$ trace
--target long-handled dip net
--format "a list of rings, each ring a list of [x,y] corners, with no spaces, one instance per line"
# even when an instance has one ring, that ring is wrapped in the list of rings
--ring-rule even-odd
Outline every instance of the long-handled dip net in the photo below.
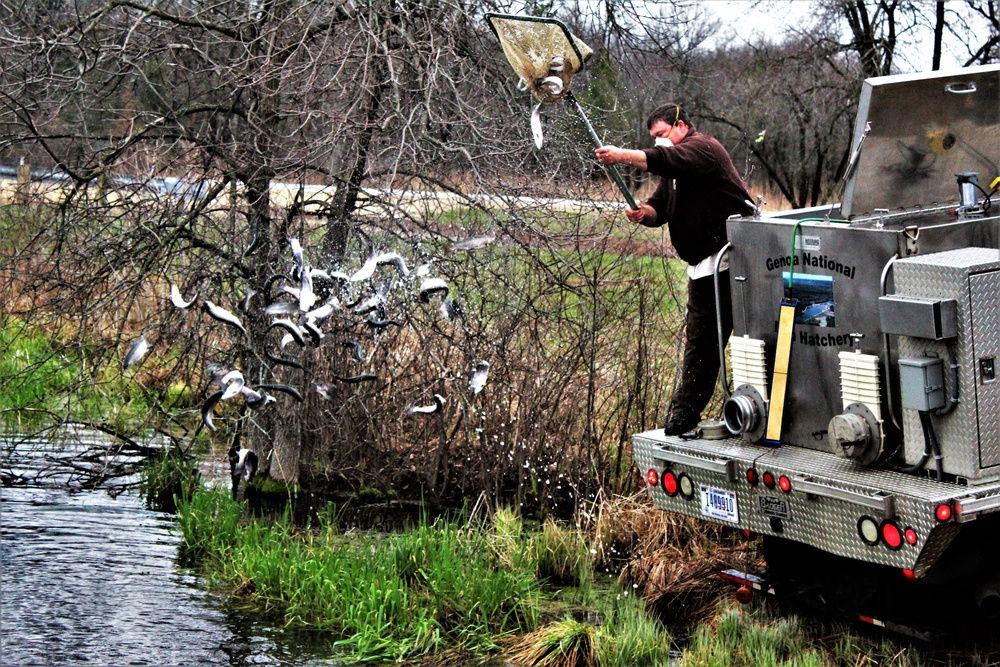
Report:
[[[499,40],[507,59],[521,80],[519,86],[529,91],[537,102],[531,114],[531,126],[536,147],[541,148],[543,139],[540,115],[541,105],[553,103],[564,97],[569,101],[584,124],[595,147],[604,145],[571,90],[572,76],[583,68],[592,51],[585,43],[570,33],[564,24],[556,19],[488,13],[486,17],[492,30]],[[608,171],[631,208],[638,208],[616,165],[606,165]]]

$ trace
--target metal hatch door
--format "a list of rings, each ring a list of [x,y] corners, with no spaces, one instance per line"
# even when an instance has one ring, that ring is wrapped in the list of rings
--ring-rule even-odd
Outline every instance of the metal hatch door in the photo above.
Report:
[[[956,173],[977,172],[984,190],[1000,172],[1000,64],[943,71],[869,78],[864,82],[855,124],[850,166],[841,210],[845,216],[866,215],[879,208],[897,210],[920,206],[943,205],[959,201]]]
[[[981,469],[1000,464],[1000,271],[969,275],[972,334],[972,345],[976,394],[976,413]]]

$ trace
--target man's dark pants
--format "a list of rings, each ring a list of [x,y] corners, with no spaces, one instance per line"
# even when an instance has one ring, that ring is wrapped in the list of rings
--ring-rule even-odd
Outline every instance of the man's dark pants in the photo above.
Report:
[[[720,367],[715,297],[714,276],[688,281],[688,294],[685,350],[680,383],[671,400],[670,415],[700,415],[713,396]],[[719,277],[723,340],[723,349],[733,331],[733,322],[729,270],[720,272]]]

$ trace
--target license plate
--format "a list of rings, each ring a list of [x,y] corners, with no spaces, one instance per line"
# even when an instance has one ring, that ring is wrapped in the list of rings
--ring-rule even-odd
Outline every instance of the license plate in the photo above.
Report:
[[[731,523],[738,523],[739,519],[736,493],[728,490],[701,485],[700,490],[702,504],[701,511],[704,516]]]

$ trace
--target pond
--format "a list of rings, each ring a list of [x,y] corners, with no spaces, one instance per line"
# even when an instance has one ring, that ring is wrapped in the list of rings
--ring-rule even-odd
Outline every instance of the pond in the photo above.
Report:
[[[290,631],[230,605],[223,597],[209,592],[198,574],[177,563],[181,536],[173,515],[147,510],[137,493],[127,492],[114,497],[106,489],[76,490],[54,474],[42,485],[3,486],[0,494],[0,665],[348,665],[335,659],[332,636],[304,631]],[[0,473],[8,484],[36,462],[64,455],[68,446],[35,441],[29,446],[11,447],[7,438],[0,463]]]

